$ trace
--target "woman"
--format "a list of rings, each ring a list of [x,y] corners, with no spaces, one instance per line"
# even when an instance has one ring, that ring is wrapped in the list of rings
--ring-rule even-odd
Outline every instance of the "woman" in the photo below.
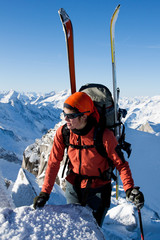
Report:
[[[97,109],[96,109],[92,100],[85,92],[77,92],[73,94],[65,101],[63,111],[66,123],[70,133],[68,152],[69,162],[69,170],[66,179],[66,193],[67,203],[78,203],[84,206],[87,204],[93,209],[93,214],[100,226],[102,225],[105,214],[110,206],[111,190],[111,178],[105,176],[108,176],[109,166],[107,159],[98,152],[94,144],[94,137],[95,129],[99,121],[99,115]],[[139,207],[142,207],[144,203],[144,198],[142,192],[139,191],[139,188],[134,187],[134,183],[128,163],[122,156],[124,155],[119,153],[120,149],[118,147],[118,143],[112,131],[105,129],[103,133],[103,144],[107,153],[108,157],[112,160],[113,164],[118,170],[128,199],[133,202]],[[64,154],[65,145],[62,132],[63,126],[58,128],[58,129],[54,138],[54,141],[50,155],[44,181],[41,192],[34,200],[34,208],[40,207],[44,206],[51,192]]]

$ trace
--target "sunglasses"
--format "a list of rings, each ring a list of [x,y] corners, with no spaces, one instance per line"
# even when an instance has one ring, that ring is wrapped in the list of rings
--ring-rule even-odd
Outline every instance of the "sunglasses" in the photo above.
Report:
[[[69,119],[73,119],[78,117],[79,116],[83,116],[85,112],[86,113],[89,113],[91,111],[82,112],[78,113],[74,113],[68,114],[63,111],[64,118],[65,117],[67,117]]]

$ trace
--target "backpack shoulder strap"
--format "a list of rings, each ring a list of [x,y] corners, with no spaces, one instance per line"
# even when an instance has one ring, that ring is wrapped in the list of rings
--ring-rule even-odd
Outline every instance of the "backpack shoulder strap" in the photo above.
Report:
[[[64,124],[62,128],[62,131],[63,141],[67,149],[68,152],[69,142],[70,135],[70,131],[67,127],[67,124]],[[62,177],[61,175],[62,179],[64,177],[64,173],[67,165],[69,161],[69,158],[67,153],[66,158],[64,164],[64,166],[62,172]]]
[[[67,127],[67,124],[64,124],[62,128],[62,131],[63,141],[67,148],[68,148],[69,145],[70,131]]]
[[[104,129],[106,128],[101,128],[100,126],[96,126],[95,128],[94,135],[94,144],[98,153],[102,156],[106,158],[108,162],[109,166],[109,170],[111,175],[111,179],[112,177],[115,182],[116,178],[116,177],[114,173],[113,174],[114,166],[113,162],[108,156],[108,154],[104,146],[103,141],[103,137]],[[102,173],[100,172],[100,175],[103,177],[104,174],[106,174],[106,172]],[[100,171],[100,169],[98,170]]]
[[[96,148],[96,149],[100,155],[106,158],[108,158],[108,155],[105,148],[103,144],[103,137],[104,129],[102,128],[98,125],[95,127],[94,134],[94,144]]]

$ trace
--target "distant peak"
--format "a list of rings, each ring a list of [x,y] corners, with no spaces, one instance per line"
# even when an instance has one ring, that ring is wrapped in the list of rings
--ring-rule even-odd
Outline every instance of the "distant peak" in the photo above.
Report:
[[[10,101],[14,101],[18,99],[20,94],[12,89],[8,92],[6,92],[1,100],[2,103],[9,103]]]

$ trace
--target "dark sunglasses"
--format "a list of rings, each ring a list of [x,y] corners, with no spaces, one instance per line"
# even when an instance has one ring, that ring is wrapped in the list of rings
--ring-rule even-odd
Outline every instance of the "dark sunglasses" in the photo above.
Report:
[[[63,111],[64,118],[65,117],[67,117],[69,119],[73,119],[79,116],[83,116],[85,112],[86,113],[91,112],[89,111],[77,113],[74,113],[68,114]]]

